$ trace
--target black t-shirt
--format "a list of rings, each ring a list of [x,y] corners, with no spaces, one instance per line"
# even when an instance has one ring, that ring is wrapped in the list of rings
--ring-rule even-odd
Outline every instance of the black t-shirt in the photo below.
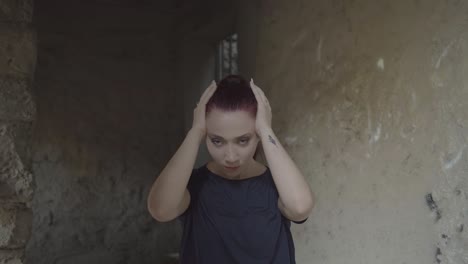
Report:
[[[295,264],[295,253],[293,240],[290,230],[291,222],[282,215],[278,207],[278,193],[269,168],[261,175],[246,179],[236,180],[231,180],[215,174],[208,170],[205,163],[202,167],[193,170],[187,187],[191,195],[191,202],[188,209],[180,216],[184,228],[180,251],[180,258],[181,264],[277,264]]]

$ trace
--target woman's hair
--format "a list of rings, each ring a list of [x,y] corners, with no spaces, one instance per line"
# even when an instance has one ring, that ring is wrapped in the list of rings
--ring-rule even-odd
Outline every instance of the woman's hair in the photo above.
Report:
[[[219,82],[216,90],[206,105],[206,115],[214,109],[229,112],[241,110],[247,111],[253,118],[256,118],[257,108],[257,101],[249,83],[240,75],[228,75]],[[266,159],[261,144],[259,144],[254,155],[254,159],[263,161],[266,165]]]
[[[257,102],[255,96],[252,91],[250,85],[244,78],[239,75],[228,75],[218,83],[217,88],[215,92],[207,103],[206,106],[206,114],[207,114],[216,108],[216,109],[229,112],[233,111],[242,110],[247,111],[254,118],[256,117],[257,107]]]

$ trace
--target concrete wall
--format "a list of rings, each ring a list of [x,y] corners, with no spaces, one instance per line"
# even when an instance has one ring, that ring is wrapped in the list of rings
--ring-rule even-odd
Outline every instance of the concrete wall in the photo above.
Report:
[[[241,45],[248,54],[256,54],[255,59],[243,59],[243,64],[252,69],[258,84],[265,90],[273,109],[273,128],[306,176],[317,196],[317,205],[306,224],[293,226],[298,263],[430,263],[461,264],[468,263],[468,121],[468,2],[451,0],[447,1],[374,1],[366,0],[344,1],[298,1],[263,0],[256,3],[243,3],[240,17],[256,17],[239,23],[241,42],[258,43],[254,45]]]
[[[180,92],[175,84],[176,58],[173,28],[175,8],[169,1],[56,1],[37,1],[35,8],[35,20],[38,30],[38,62],[35,85],[37,97],[38,113],[34,142],[34,169],[37,187],[33,203],[34,221],[32,238],[27,249],[27,263],[90,263],[110,264],[121,263],[170,263],[166,254],[177,251],[179,244],[177,238],[178,224],[158,224],[149,214],[146,207],[146,200],[149,189],[156,176],[163,168],[183,137],[183,112],[177,96]]]
[[[33,207],[33,236],[27,248],[26,263],[163,263],[170,260],[164,255],[178,250],[180,231],[178,223],[157,224],[146,211],[146,194],[155,177],[176,150],[190,126],[195,103],[212,78],[213,57],[211,51],[219,40],[234,31],[239,32],[241,61],[240,70],[246,77],[252,76],[265,91],[273,107],[273,128],[308,179],[317,196],[317,205],[307,223],[293,226],[298,263],[429,263],[468,264],[468,156],[467,151],[468,103],[468,3],[461,1],[370,1],[280,0],[240,1],[239,7],[208,1],[198,5],[187,2],[113,1],[39,1],[35,8],[35,26],[38,30],[38,63],[34,84],[35,98],[31,92],[36,55],[35,29],[31,26],[32,1],[0,0],[0,199],[0,263],[19,263],[23,258],[23,250],[28,238]],[[35,176],[36,192],[32,203],[32,170]],[[232,13],[239,12],[235,27]]]
[[[0,0],[0,7],[0,263],[8,264],[17,263],[23,263],[25,247],[31,232],[32,216],[31,203],[33,192],[33,176],[31,170],[31,144],[33,127],[36,116],[36,108],[32,91],[33,75],[36,62],[36,46],[35,31],[31,24],[33,6],[32,1],[8,0]]]

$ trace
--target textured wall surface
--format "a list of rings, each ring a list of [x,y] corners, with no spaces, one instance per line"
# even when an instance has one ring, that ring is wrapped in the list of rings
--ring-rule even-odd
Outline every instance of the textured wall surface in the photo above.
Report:
[[[293,226],[298,263],[403,263],[468,264],[468,27],[468,3],[464,1],[417,1],[264,0],[256,2],[241,1],[237,26],[240,38],[241,72],[249,78],[251,74],[269,97],[273,110],[273,128],[308,179],[317,197],[317,205],[307,223]],[[37,1],[34,13],[38,34],[38,59],[33,98],[31,90],[36,61],[35,29],[31,27],[32,1],[0,0],[0,249],[0,263],[22,263],[24,245],[29,237],[33,207],[33,234],[26,251],[26,263],[165,263],[167,253],[177,251],[181,229],[177,223],[157,224],[146,211],[146,194],[157,172],[161,170],[180,143],[190,122],[194,104],[210,78],[209,69],[213,63],[210,50],[231,28],[230,15],[223,16],[223,6],[208,5],[197,17],[197,5],[189,2],[139,1]],[[32,203],[32,172],[35,177],[36,189]]]
[[[172,5],[158,1],[38,1],[35,6],[35,18],[38,34],[38,61],[35,86],[38,109],[37,122],[34,138],[33,166],[37,187],[33,203],[34,220],[33,235],[26,252],[27,263],[35,264],[48,263],[64,264],[73,263],[101,264],[132,263],[170,263],[166,254],[175,251],[179,245],[175,235],[179,227],[174,224],[158,224],[149,214],[146,207],[147,193],[157,174],[169,159],[183,135],[183,112],[176,97],[179,93],[174,85],[175,71],[175,56],[172,30],[173,16]]]
[[[0,7],[0,263],[9,264],[18,264],[23,263],[26,244],[30,237],[32,221],[31,203],[33,192],[33,177],[31,171],[31,147],[33,128],[33,123],[36,117],[36,108],[31,90],[36,59],[36,49],[35,32],[31,26],[32,12],[33,8],[32,1],[6,0],[0,0]]]
[[[251,15],[251,7],[256,9],[256,26],[241,26],[240,40],[258,44],[246,48],[249,54],[255,53],[254,68],[257,83],[266,91],[273,108],[273,127],[307,177],[317,196],[317,205],[307,223],[293,226],[298,263],[407,263],[468,264],[468,57],[468,1],[372,1],[366,0],[344,1],[291,1],[265,0],[248,8],[242,8],[245,15]]]

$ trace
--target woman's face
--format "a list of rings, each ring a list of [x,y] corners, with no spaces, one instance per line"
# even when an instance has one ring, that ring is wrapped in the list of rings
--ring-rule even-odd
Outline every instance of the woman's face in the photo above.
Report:
[[[247,112],[242,110],[227,112],[219,110],[215,108],[207,115],[206,119],[207,135],[206,140],[207,148],[212,158],[218,166],[219,170],[229,177],[235,177],[246,171],[253,159],[259,140],[256,134],[255,127],[255,119]]]

